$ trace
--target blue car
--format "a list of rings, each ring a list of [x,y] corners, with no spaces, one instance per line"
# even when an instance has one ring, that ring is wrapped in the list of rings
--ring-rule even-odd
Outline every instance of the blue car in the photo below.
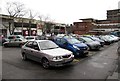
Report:
[[[72,37],[69,37],[66,36],[62,37],[58,37],[54,39],[54,42],[62,48],[72,51],[75,57],[84,56],[86,56],[88,53],[88,46],[87,45]]]

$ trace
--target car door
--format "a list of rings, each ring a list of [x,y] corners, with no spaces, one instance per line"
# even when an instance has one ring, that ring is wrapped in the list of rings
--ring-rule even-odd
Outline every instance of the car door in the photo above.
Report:
[[[58,39],[55,39],[55,43],[61,47],[61,42],[60,44],[61,39],[60,38],[56,38]]]
[[[16,46],[21,46],[19,45],[23,42],[22,41],[21,39],[15,39],[14,44]]]
[[[28,58],[33,59],[33,55],[31,51],[33,50],[33,46],[32,45],[33,41],[29,41],[25,46],[23,50],[25,53],[27,57]]]
[[[32,59],[39,62],[41,61],[42,55],[41,57],[42,54],[39,47],[38,43],[34,41],[32,45],[33,45],[33,49],[31,51]]]
[[[68,49],[68,44],[66,40],[62,38],[61,37],[60,43],[62,48]]]
[[[15,46],[15,40],[14,39],[10,39],[7,44],[9,46]]]

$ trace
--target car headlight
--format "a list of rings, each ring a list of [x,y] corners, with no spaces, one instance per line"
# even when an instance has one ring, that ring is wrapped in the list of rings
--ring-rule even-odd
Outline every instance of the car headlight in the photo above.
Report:
[[[62,56],[56,56],[51,59],[54,61],[58,61],[62,60]]]
[[[74,48],[78,50],[80,50],[80,48],[78,48],[78,47],[73,45]]]

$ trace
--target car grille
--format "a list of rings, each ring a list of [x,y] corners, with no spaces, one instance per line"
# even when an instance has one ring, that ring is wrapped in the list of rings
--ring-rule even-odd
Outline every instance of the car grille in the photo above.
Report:
[[[64,58],[68,58],[72,55],[64,55],[66,56],[61,56]]]

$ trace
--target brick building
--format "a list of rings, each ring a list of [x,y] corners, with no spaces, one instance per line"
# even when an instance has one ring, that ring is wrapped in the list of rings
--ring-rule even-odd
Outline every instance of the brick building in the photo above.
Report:
[[[74,22],[73,25],[74,27],[73,28],[74,34],[87,34],[89,30],[92,30],[93,26],[94,26],[92,22],[93,22],[93,19],[89,18],[90,19],[82,19],[81,18],[82,22]]]
[[[74,22],[73,25],[73,32],[76,34],[106,34],[112,31],[120,31],[120,9],[117,9],[113,10],[107,10],[107,19],[105,20],[98,20],[91,18],[83,19],[79,19],[83,21],[81,22]]]

